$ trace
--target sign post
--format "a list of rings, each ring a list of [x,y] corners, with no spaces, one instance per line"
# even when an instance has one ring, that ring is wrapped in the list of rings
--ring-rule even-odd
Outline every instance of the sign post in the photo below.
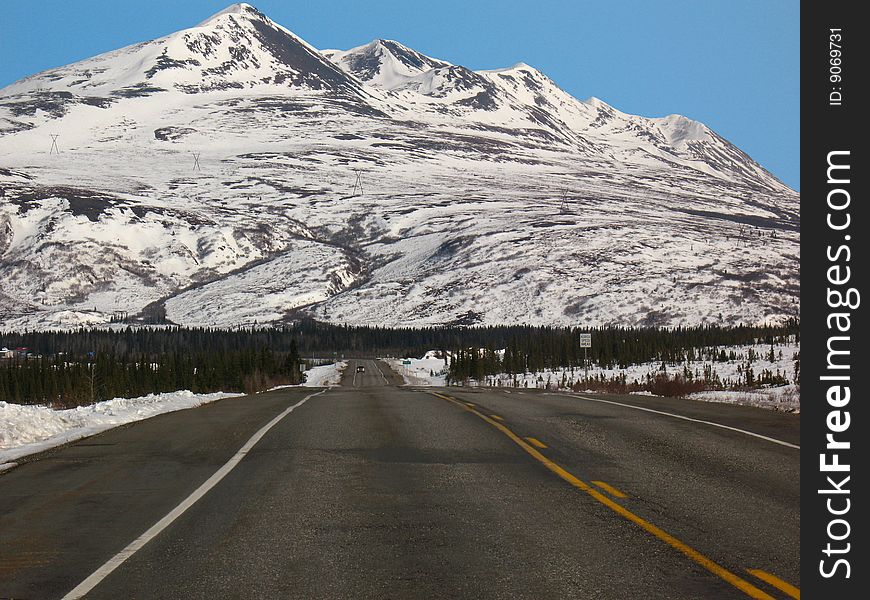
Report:
[[[579,343],[580,347],[584,349],[584,362],[585,378],[588,382],[588,372],[587,349],[592,347],[592,338],[591,333],[580,333],[579,336]]]

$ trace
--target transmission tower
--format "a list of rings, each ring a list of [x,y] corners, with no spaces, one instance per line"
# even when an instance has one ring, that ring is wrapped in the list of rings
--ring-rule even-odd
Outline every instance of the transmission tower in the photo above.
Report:
[[[357,189],[359,189],[359,193],[360,195],[364,194],[361,179],[361,171],[355,171],[356,177],[352,195],[357,195]]]
[[[560,214],[566,214],[569,212],[568,195],[567,188],[564,188],[563,191],[560,206]]]

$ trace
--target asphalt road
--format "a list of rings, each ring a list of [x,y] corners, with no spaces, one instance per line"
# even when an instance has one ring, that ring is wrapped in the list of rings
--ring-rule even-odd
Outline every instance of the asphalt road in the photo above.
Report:
[[[351,360],[341,385],[299,402],[319,389],[284,389],[251,397],[227,399],[200,408],[168,414],[105,433],[40,456],[0,476],[0,598],[61,598],[97,571],[86,598],[602,598],[788,598],[784,583],[799,586],[799,449],[699,421],[706,420],[798,445],[800,417],[754,409],[647,398],[595,397],[660,411],[655,413],[572,395],[529,391],[402,388],[384,363]],[[226,474],[176,518],[106,573],[103,567],[210,479],[263,427],[292,406]]]

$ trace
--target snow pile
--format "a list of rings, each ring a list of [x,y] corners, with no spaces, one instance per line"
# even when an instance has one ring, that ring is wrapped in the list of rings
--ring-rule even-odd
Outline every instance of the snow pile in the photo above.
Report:
[[[306,379],[303,385],[309,387],[327,387],[339,384],[341,378],[344,370],[347,366],[346,361],[341,361],[334,363],[325,365],[315,366],[310,369],[305,371]]]
[[[436,351],[429,351],[421,358],[411,358],[399,359],[391,358],[383,359],[394,371],[402,376],[406,384],[425,386],[446,386],[447,366],[442,355]],[[410,361],[410,365],[403,364],[403,361]]]
[[[23,456],[39,452],[128,423],[141,420],[161,414],[194,407],[224,398],[245,395],[236,393],[224,393],[196,394],[185,390],[175,392],[150,395],[133,399],[119,398],[66,410],[54,410],[46,406],[36,405],[19,405],[0,401],[0,471],[3,465]]]

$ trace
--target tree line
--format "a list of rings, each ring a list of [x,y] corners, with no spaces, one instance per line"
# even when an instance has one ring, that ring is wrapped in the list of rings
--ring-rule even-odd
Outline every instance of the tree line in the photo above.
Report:
[[[67,408],[119,397],[137,397],[155,393],[189,390],[197,394],[220,391],[254,393],[282,384],[297,384],[301,382],[300,357],[292,345],[288,352],[275,352],[267,348],[212,352],[189,352],[178,348],[163,353],[149,354],[128,351],[121,354],[106,349],[81,355],[61,353],[20,357],[0,363],[0,400],[23,404],[46,404],[61,408]]]
[[[779,356],[776,346],[800,341],[799,321],[791,320],[780,325],[723,327],[719,326],[702,326],[671,329],[610,327],[586,329],[535,329],[512,335],[505,344],[463,345],[453,348],[449,355],[448,383],[460,383],[470,380],[483,381],[498,374],[515,375],[561,369],[570,369],[573,379],[548,383],[564,387],[579,385],[615,391],[634,389],[671,388],[687,382],[690,386],[716,389],[786,384],[790,379],[798,383],[800,374],[799,353],[791,373],[757,370],[752,364],[762,357],[772,362]],[[733,350],[726,351],[722,346],[757,345],[764,347],[763,352],[749,348],[744,364],[738,366],[739,379],[724,381],[709,369],[694,371],[685,366],[668,376],[657,378],[651,374],[642,381],[627,381],[624,375],[615,375],[607,379],[598,374],[588,381],[582,376],[585,366],[592,365],[604,369],[625,369],[632,364],[661,363],[666,374],[668,365],[686,364],[700,361],[715,362],[732,362],[739,359]],[[592,332],[592,347],[585,350],[580,347],[579,334]]]
[[[0,400],[72,406],[100,400],[184,389],[196,392],[229,391],[256,392],[278,383],[299,383],[302,360],[315,356],[420,356],[429,349],[451,352],[450,378],[455,381],[501,373],[539,372],[546,369],[583,367],[584,353],[578,342],[581,333],[592,333],[593,345],[586,353],[588,361],[608,369],[653,361],[684,362],[687,356],[708,352],[711,347],[765,343],[771,346],[800,335],[797,320],[771,326],[729,326],[709,325],[669,329],[620,327],[578,328],[517,325],[512,326],[395,328],[328,324],[308,319],[277,328],[242,328],[230,330],[204,328],[120,326],[110,329],[81,329],[70,331],[23,332],[0,334],[0,346],[28,349],[29,356],[0,361]]]
[[[760,326],[729,326],[709,325],[668,329],[620,327],[576,328],[518,325],[461,327],[449,326],[394,328],[371,326],[336,325],[305,319],[294,324],[275,328],[245,328],[231,329],[126,326],[113,329],[81,329],[68,331],[29,332],[0,334],[0,346],[29,348],[33,354],[49,355],[62,351],[75,356],[93,352],[112,351],[119,355],[129,352],[147,355],[157,355],[177,351],[192,352],[235,352],[251,349],[268,348],[275,352],[288,352],[293,344],[302,355],[339,353],[351,356],[369,356],[388,354],[394,356],[418,356],[428,350],[451,350],[466,347],[502,349],[511,346],[519,354],[528,355],[532,367],[567,366],[582,360],[583,352],[579,347],[579,333],[592,333],[594,342],[587,356],[596,363],[607,366],[632,364],[658,358],[669,361],[676,360],[691,348],[744,345],[760,340],[767,342],[790,335],[799,335],[798,320],[790,320],[780,325]]]

